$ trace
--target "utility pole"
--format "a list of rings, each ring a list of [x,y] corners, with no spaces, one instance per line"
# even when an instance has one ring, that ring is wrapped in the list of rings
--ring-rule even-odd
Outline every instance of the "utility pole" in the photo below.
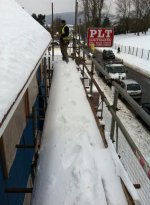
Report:
[[[54,23],[53,20],[54,22],[53,17],[53,2],[52,4],[52,38],[54,41]],[[52,62],[54,59],[54,44],[52,44]]]
[[[77,31],[77,24],[78,10],[78,1],[76,0],[75,5],[75,37],[76,39]]]
[[[77,31],[77,24],[78,10],[78,2],[79,1],[75,0],[75,22],[74,29],[73,42],[73,56],[75,59],[76,55],[76,45]]]

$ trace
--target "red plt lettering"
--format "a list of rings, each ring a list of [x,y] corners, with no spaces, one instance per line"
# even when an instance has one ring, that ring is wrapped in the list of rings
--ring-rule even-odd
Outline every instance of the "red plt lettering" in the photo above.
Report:
[[[89,28],[88,31],[88,46],[90,47],[91,44],[94,44],[95,47],[111,47],[113,44],[114,32],[112,28]]]

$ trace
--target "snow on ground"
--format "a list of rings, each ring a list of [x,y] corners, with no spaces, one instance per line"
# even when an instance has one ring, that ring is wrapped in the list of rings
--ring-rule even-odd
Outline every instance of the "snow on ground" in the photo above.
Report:
[[[1,24],[0,45],[0,127],[3,119],[8,113],[10,108],[16,100],[28,79],[35,68],[37,64],[48,45],[50,41],[50,36],[48,32],[27,13],[13,0],[0,0],[0,20]]]
[[[142,48],[149,50],[150,50],[150,28],[146,34],[143,33],[142,35],[141,31],[139,36],[138,36],[133,33],[129,34],[127,34],[115,35],[114,42],[115,43],[121,44],[122,45],[131,46],[135,47]]]
[[[80,80],[80,73],[77,71],[75,63],[71,61],[67,64],[59,60],[60,56],[58,58],[55,56],[54,72],[50,94],[46,116],[39,159],[38,163],[37,174],[34,188],[32,205],[39,205],[43,204],[48,205],[50,201],[53,204],[57,205],[63,204],[68,205],[72,204],[77,205],[103,205],[107,204],[116,205],[116,204],[127,205],[127,203],[121,184],[119,177],[121,174],[127,179],[121,170],[120,166],[112,155],[112,149],[106,148],[104,146],[88,101],[82,84]],[[131,193],[137,198],[137,194],[133,188],[131,183],[129,181],[127,185]]]

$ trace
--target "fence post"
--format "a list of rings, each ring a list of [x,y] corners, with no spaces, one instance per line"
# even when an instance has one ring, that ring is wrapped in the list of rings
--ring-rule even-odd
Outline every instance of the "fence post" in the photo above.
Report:
[[[130,45],[129,48],[128,54],[130,54]]]
[[[134,53],[134,48],[133,46],[132,56]]]
[[[143,48],[142,51],[141,58],[143,58]]]
[[[123,44],[121,47],[121,53],[122,51]]]
[[[136,51],[136,57],[138,52],[138,47]]]
[[[149,60],[149,57],[150,51],[149,49],[148,54],[147,60]]]

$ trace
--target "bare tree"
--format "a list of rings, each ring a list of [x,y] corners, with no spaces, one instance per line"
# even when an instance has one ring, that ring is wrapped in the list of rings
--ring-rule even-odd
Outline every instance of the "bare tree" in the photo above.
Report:
[[[104,4],[104,1],[106,0],[80,0],[82,7],[84,11],[85,22],[88,24],[91,24],[93,26],[100,26],[101,24],[101,15]]]
[[[136,31],[137,31],[137,35],[139,35],[140,29],[140,25],[141,21],[140,23],[141,15],[141,11],[140,7],[142,2],[140,1],[142,0],[132,0],[134,8],[135,23]]]
[[[122,25],[124,29],[124,32],[127,33],[129,32],[129,24],[131,15],[132,5],[132,0],[116,0],[116,2],[115,2],[117,7],[116,8],[117,12],[119,16],[122,20],[123,25]]]
[[[102,10],[104,7],[105,0],[100,0],[102,1],[98,1],[98,15],[99,21],[100,27],[102,22],[101,19]]]
[[[135,16],[136,24],[137,35],[139,35],[139,32],[142,31],[146,31],[148,29],[148,25],[147,23],[150,16],[150,0],[132,0],[134,8],[134,12]]]
[[[90,20],[90,14],[89,10],[88,3],[89,0],[79,0],[81,1],[81,5],[84,7],[82,7],[84,16],[85,23],[89,22]]]
[[[89,10],[91,14],[91,23],[95,26],[101,26],[101,15],[104,4],[104,0],[89,0]]]
[[[141,28],[142,32],[145,32],[145,34],[148,29],[148,21],[150,17],[150,0],[142,0],[142,2],[140,6],[141,14]]]

